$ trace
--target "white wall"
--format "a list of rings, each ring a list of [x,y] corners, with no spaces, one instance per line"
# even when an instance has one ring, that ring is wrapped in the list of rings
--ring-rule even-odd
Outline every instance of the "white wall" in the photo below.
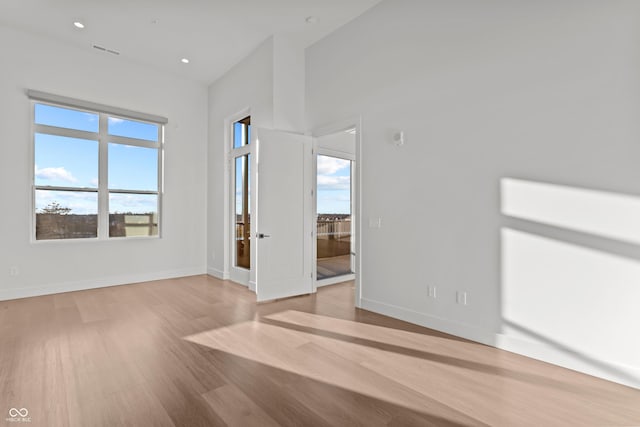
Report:
[[[632,1],[564,1],[387,0],[307,50],[307,122],[312,129],[356,115],[362,116],[362,204],[363,208],[362,289],[364,307],[611,379],[640,387],[640,310],[636,309],[640,294],[640,247],[628,242],[535,220],[531,213],[516,217],[501,213],[501,181],[502,177],[640,197],[640,58],[637,47],[640,3]],[[393,147],[390,136],[398,129],[405,130],[405,146]],[[468,292],[468,305],[456,304],[456,291]],[[382,218],[382,228],[368,229],[369,218]],[[586,212],[575,212],[577,223],[589,223]],[[437,286],[437,299],[429,298],[427,286]]]
[[[0,26],[0,47],[3,57],[0,74],[0,115],[2,122],[0,129],[0,204],[0,299],[4,299],[168,277],[205,273],[206,215],[206,112],[207,106],[206,87],[165,73],[129,62],[122,58],[82,49],[68,47],[51,40]],[[25,94],[27,88],[163,116],[170,120],[166,128],[165,188],[163,216],[163,239],[134,240],[30,243],[30,183],[32,172],[30,168],[30,104]],[[20,274],[16,276],[9,275],[11,266],[18,266]]]
[[[305,132],[305,50],[300,42],[291,36],[275,35],[273,46],[273,84],[274,120],[273,127],[276,129],[300,133]]]

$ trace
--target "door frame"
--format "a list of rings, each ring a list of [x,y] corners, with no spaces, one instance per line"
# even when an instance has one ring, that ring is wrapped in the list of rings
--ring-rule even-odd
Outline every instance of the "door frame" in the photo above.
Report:
[[[224,246],[225,252],[225,265],[226,273],[224,279],[228,279],[251,289],[250,274],[254,261],[251,253],[250,265],[250,269],[239,268],[234,265],[235,257],[235,228],[233,219],[235,216],[235,205],[230,198],[235,197],[235,166],[234,161],[236,157],[246,154],[250,154],[252,163],[254,162],[255,152],[254,147],[250,144],[243,147],[234,149],[233,146],[234,140],[233,127],[234,123],[251,115],[251,108],[245,108],[225,119],[225,132],[224,136],[225,144],[225,160],[224,183],[225,190],[224,213],[224,220],[225,224],[224,231],[226,242]],[[251,180],[250,195],[253,191],[252,187],[254,184],[252,176]],[[252,215],[253,205],[254,204],[250,203],[250,215]],[[253,163],[251,167],[253,171]]]
[[[356,150],[352,174],[353,181],[352,186],[355,190],[355,196],[352,201],[354,209],[352,213],[354,224],[353,228],[355,232],[355,264],[353,267],[355,275],[354,300],[356,308],[361,308],[362,302],[362,296],[363,280],[361,268],[362,252],[362,223],[361,219],[362,205],[362,164],[361,160],[362,146],[362,121],[361,116],[355,116],[313,129],[311,133],[314,139],[350,129],[355,129],[355,142]],[[314,194],[313,199],[314,243],[316,238],[315,224],[317,212],[317,158],[318,152],[317,145],[314,140],[313,161],[313,181]],[[317,276],[317,246],[313,243],[313,292],[317,292],[318,285]]]

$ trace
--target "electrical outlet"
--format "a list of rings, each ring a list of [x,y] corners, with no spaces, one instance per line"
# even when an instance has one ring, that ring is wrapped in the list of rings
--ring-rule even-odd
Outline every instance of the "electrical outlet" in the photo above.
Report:
[[[437,297],[437,290],[436,286],[428,286],[428,296],[431,298],[436,299]]]
[[[461,291],[457,291],[456,294],[456,302],[459,304],[464,305],[468,305],[468,299],[467,292]]]
[[[20,274],[19,267],[17,266],[11,266],[9,270],[9,272],[10,276],[14,276],[14,277],[19,275]]]
[[[381,228],[381,218],[379,217],[375,218],[369,218],[369,228]]]

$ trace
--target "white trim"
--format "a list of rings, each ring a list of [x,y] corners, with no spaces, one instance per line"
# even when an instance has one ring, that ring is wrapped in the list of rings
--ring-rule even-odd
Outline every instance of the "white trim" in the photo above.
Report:
[[[35,286],[27,286],[4,289],[0,289],[0,301],[68,292],[123,285],[159,280],[199,275],[205,274],[205,269],[200,267],[193,267],[181,269],[160,271],[151,273],[138,274],[121,276],[111,276],[98,279],[92,279],[70,282],[64,282]]]
[[[90,141],[99,141],[99,137],[98,132],[94,132],[74,129],[70,128],[65,128],[35,123],[35,119],[34,117],[32,131],[35,133],[47,134],[70,138],[80,139]],[[59,105],[45,104],[37,103],[40,105],[50,105],[56,107]],[[100,115],[97,112],[96,115]]]
[[[362,307],[363,283],[363,272],[361,267],[362,263],[362,238],[363,234],[362,219],[362,196],[363,192],[362,185],[363,180],[362,177],[363,164],[362,159],[362,118],[358,116],[355,121],[356,149],[356,159],[354,169],[352,173],[354,177],[354,185],[356,189],[355,205],[354,213],[356,222],[353,229],[356,231],[355,259],[354,272],[356,272],[355,287],[355,307]]]
[[[614,362],[602,362],[601,364],[606,364],[610,369],[595,366],[587,361],[576,356],[549,345],[503,334],[496,334],[494,347],[500,349],[576,371],[635,388],[640,389],[640,367],[631,366]]]
[[[207,274],[213,277],[217,278],[221,280],[229,280],[229,273],[212,267],[208,267],[207,270]]]
[[[35,192],[35,130],[35,106],[34,102],[30,101],[28,103],[30,111],[30,142],[28,152],[29,150],[29,170],[28,168],[29,178],[30,206],[30,219],[28,241],[31,243],[36,242],[36,221],[37,223]]]
[[[495,344],[495,339],[494,334],[486,332],[474,326],[457,322],[394,305],[362,297],[362,308],[371,311],[432,329],[492,346]]]
[[[233,127],[234,123],[247,117],[251,117],[251,107],[246,107],[224,119],[224,192],[224,215],[223,213],[224,223],[223,231],[225,238],[223,260],[223,265],[226,270],[224,274],[227,278],[250,288],[252,288],[248,280],[243,280],[245,270],[234,266],[235,259],[234,255],[235,227],[232,226],[232,220],[235,214],[235,207],[230,199],[234,193],[233,185],[234,187],[235,169],[234,158],[242,154],[249,154],[253,159],[253,148],[251,143],[242,147],[234,149],[233,146],[234,142]],[[254,186],[253,181],[250,185]],[[249,213],[253,216],[253,212]]]
[[[510,336],[485,330],[469,324],[457,322],[405,308],[362,297],[362,308],[374,312],[415,324],[452,335],[535,359],[632,387],[640,389],[640,367],[630,366],[613,362],[603,362],[612,369],[596,366],[574,355],[553,346]]]
[[[104,240],[109,237],[109,204],[110,200],[109,193],[109,160],[108,125],[108,115],[102,114],[98,114],[99,119],[98,140],[98,148],[99,152],[98,159],[98,176],[99,174],[98,184],[98,240]]]
[[[154,149],[158,149],[159,145],[163,142],[160,141],[160,128],[162,128],[161,124],[158,128],[158,141],[151,141],[128,137],[111,135],[107,132],[109,144],[116,144],[132,146]]]
[[[317,177],[318,173],[317,169],[318,157],[318,143],[316,137],[312,137],[311,173],[312,175],[311,179],[312,191],[311,214],[312,225],[311,232],[312,239],[311,250],[311,261],[312,293],[317,293],[318,283],[317,265],[318,261],[317,250],[317,220],[318,216],[317,207],[318,203],[317,198],[318,187],[317,182]]]

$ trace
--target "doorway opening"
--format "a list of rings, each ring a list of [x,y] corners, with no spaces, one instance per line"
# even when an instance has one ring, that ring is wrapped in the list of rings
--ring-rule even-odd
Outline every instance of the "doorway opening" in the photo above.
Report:
[[[353,127],[316,138],[315,191],[315,238],[315,270],[316,286],[323,286],[355,279],[356,226],[355,215],[355,163],[356,133]]]
[[[318,154],[317,159],[317,205],[316,228],[317,264],[317,281],[347,275],[354,274],[351,257],[352,249],[352,198],[351,193],[352,181],[351,177],[352,161],[342,158]]]

